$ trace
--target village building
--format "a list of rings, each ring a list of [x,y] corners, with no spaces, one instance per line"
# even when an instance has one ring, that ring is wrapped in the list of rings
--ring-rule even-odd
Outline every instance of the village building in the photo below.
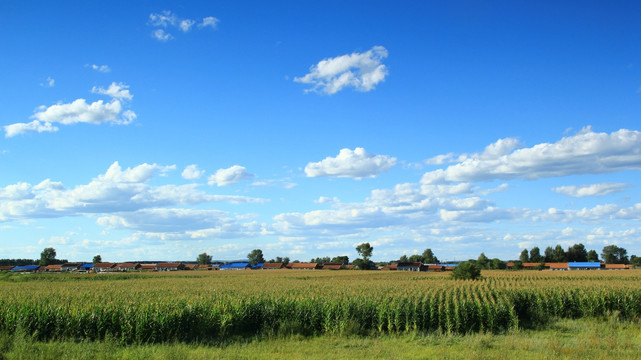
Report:
[[[265,270],[269,270],[280,269],[284,268],[284,264],[282,263],[264,263],[262,269]]]

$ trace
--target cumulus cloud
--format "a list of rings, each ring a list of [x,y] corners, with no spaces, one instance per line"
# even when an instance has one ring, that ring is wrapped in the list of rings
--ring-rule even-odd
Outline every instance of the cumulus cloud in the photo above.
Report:
[[[204,17],[199,23],[195,20],[187,18],[181,18],[170,11],[166,10],[157,13],[151,13],[149,16],[148,25],[157,28],[152,31],[152,37],[160,41],[165,42],[174,38],[174,36],[165,29],[175,28],[181,32],[186,33],[190,31],[196,23],[198,28],[210,27],[210,28],[215,29],[219,20],[214,17]]]
[[[92,103],[88,103],[85,99],[80,98],[70,103],[60,103],[46,107],[41,105],[38,109],[31,117],[33,121],[26,123],[17,123],[4,126],[5,134],[7,138],[28,132],[54,132],[60,129],[53,124],[71,125],[78,123],[98,124],[107,123],[123,125],[129,124],[136,118],[136,114],[131,110],[125,110],[121,100],[131,100],[134,96],[130,93],[127,85],[120,83],[112,83],[107,89],[96,87],[92,88],[92,92],[112,97],[111,101],[98,100]]]
[[[99,71],[97,72],[107,73],[111,71],[111,68],[107,65],[100,65],[92,64],[91,67],[94,70]]]
[[[384,81],[388,73],[386,66],[381,61],[388,56],[387,50],[381,46],[374,46],[373,48],[363,53],[355,52],[351,54],[325,59],[310,68],[310,72],[302,77],[296,77],[294,81],[305,84],[309,84],[313,87],[305,91],[319,91],[328,94],[333,94],[341,90],[346,87],[352,87],[359,91],[365,92],[373,90],[380,82]]]
[[[623,191],[632,185],[628,184],[620,183],[598,183],[600,184],[595,184],[576,186],[562,186],[553,188],[552,191],[568,196],[573,197],[604,196],[611,193]]]
[[[93,93],[107,95],[115,99],[124,100],[132,100],[133,96],[129,90],[129,86],[125,84],[112,82],[109,87],[105,89],[101,87],[93,87],[91,91]]]
[[[204,170],[200,170],[196,164],[191,164],[186,167],[181,174],[182,178],[190,180],[199,179],[203,176],[205,172]]]
[[[115,161],[105,173],[97,176],[91,182],[68,189],[61,183],[47,179],[34,186],[27,183],[17,183],[0,189],[0,221],[96,214],[128,212],[151,208],[221,202],[237,204],[246,203],[265,203],[265,199],[237,196],[207,194],[197,189],[198,184],[152,186],[148,183],[154,175],[175,170],[175,166],[165,166],[154,164],[142,164],[132,168],[123,168]]]
[[[237,183],[243,180],[250,179],[254,177],[254,175],[247,172],[246,167],[235,165],[229,168],[217,170],[215,174],[211,175],[208,179],[208,185],[229,186]]]
[[[305,168],[306,177],[320,177],[324,176],[339,177],[349,177],[357,179],[374,177],[383,172],[387,171],[397,163],[396,158],[385,155],[375,155],[367,153],[364,148],[357,147],[353,151],[347,148],[341,149],[337,157],[328,157],[319,162],[309,162]]]
[[[483,153],[469,155],[464,161],[451,166],[426,173],[420,181],[424,184],[470,181],[488,181],[496,179],[534,179],[582,174],[592,174],[607,173],[625,170],[641,170],[641,132],[632,130],[622,129],[612,133],[595,133],[588,127],[576,135],[563,138],[555,143],[542,143],[529,148],[514,149],[518,143],[515,139],[502,139],[488,146]]]

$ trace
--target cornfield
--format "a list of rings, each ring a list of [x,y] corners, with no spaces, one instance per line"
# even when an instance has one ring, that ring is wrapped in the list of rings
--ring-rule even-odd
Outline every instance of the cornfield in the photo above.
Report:
[[[487,271],[479,281],[451,280],[447,274],[429,273],[340,271],[334,272],[278,270],[274,271],[200,272],[75,275],[47,274],[0,276],[0,331],[10,332],[23,331],[40,340],[100,340],[112,337],[126,344],[142,343],[210,341],[235,336],[259,335],[288,330],[313,334],[366,332],[370,333],[395,333],[415,331],[436,331],[450,333],[490,332],[497,333],[512,329],[544,326],[550,319],[565,318],[597,317],[614,314],[624,319],[637,319],[641,314],[641,271],[521,272]]]

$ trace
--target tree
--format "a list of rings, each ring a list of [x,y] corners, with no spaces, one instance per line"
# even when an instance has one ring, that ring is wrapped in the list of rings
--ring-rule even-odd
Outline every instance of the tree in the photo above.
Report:
[[[42,266],[46,266],[55,263],[56,259],[56,252],[54,248],[50,247],[46,248],[42,251],[40,260],[39,265]]]
[[[553,247],[547,246],[544,252],[545,262],[553,262],[554,256],[554,250],[551,248]]]
[[[404,263],[409,262],[409,260],[407,256],[406,255],[402,255],[399,259],[399,262]]]
[[[631,255],[630,258],[630,264],[634,265],[636,267],[640,267],[641,265],[641,257],[639,257],[635,255]]]
[[[368,243],[360,243],[356,248],[357,253],[366,261],[369,262],[369,258],[372,256],[373,250],[374,248]]]
[[[102,261],[101,255],[97,254],[99,255],[95,255],[92,261],[93,264],[101,263]]]
[[[439,261],[430,248],[428,248],[422,253],[423,262],[429,264],[435,264],[439,263]]]
[[[615,245],[609,245],[603,248],[601,256],[604,261],[608,264],[626,264],[629,262],[626,249],[619,247]]]
[[[468,261],[469,262],[464,262],[455,267],[450,276],[455,279],[459,279],[464,280],[469,279],[474,280],[480,277],[481,273],[481,268],[477,265],[473,263]]]
[[[555,262],[566,262],[567,260],[566,254],[561,245],[556,245],[553,252],[553,257],[552,261]]]
[[[207,265],[212,263],[212,256],[207,254],[206,251],[205,253],[199,254],[197,259],[197,263],[200,265]]]
[[[573,246],[568,248],[567,256],[567,260],[570,262],[586,262],[587,260],[587,255],[588,255],[584,245],[582,244],[574,244]]]
[[[490,262],[490,269],[494,269],[496,270],[501,269],[505,269],[506,267],[506,263],[501,260],[497,258],[493,258]]]
[[[341,263],[344,265],[348,265],[349,263],[349,257],[347,256],[337,256],[333,258],[332,257],[331,262],[337,263]]]
[[[590,262],[598,262],[599,260],[599,258],[597,252],[594,250],[590,250],[587,255],[587,261]]]
[[[477,265],[484,269],[489,269],[489,258],[482,252],[479,256],[477,260]]]
[[[313,263],[317,263],[321,266],[325,264],[323,263],[330,262],[330,258],[328,257],[319,257],[317,258],[312,258],[310,262]]]
[[[251,265],[256,265],[260,263],[264,263],[265,261],[262,250],[260,249],[253,249],[247,256]]]
[[[544,262],[544,258],[540,253],[540,249],[537,247],[533,247],[530,251],[529,258],[530,262],[535,262],[539,263]]]
[[[414,254],[415,255],[411,255],[408,259],[408,262],[414,263],[415,262],[421,262],[423,261],[423,257],[422,255]]]
[[[353,264],[357,266],[359,269],[363,270],[367,270],[371,269],[372,263],[368,260],[358,258],[353,261]]]
[[[529,262],[529,256],[528,251],[529,250],[525,249],[521,252],[519,259],[522,263],[526,263]]]

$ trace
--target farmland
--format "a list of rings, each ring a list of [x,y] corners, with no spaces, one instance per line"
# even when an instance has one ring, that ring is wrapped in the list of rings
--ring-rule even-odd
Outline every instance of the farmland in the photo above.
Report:
[[[521,329],[543,329],[555,319],[610,318],[637,321],[641,313],[641,270],[556,272],[546,271],[484,271],[482,281],[455,281],[444,273],[276,270],[263,271],[96,274],[3,274],[0,278],[0,331],[6,333],[22,332],[40,341],[101,341],[107,339],[124,345],[175,342],[203,344],[265,336],[282,335],[375,336],[413,333],[464,334],[501,334]]]

